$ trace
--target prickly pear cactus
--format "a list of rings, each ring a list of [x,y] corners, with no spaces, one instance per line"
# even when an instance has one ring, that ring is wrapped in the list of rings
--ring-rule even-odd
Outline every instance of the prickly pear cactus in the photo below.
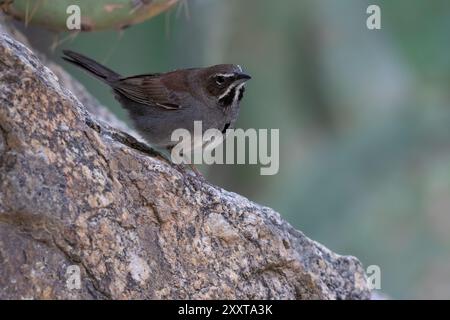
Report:
[[[15,18],[23,21],[27,24],[39,25],[55,31],[70,31],[67,25],[67,21],[70,16],[78,11],[80,12],[81,31],[93,31],[109,29],[122,29],[133,24],[139,23],[161,13],[175,5],[180,0],[73,0],[0,0],[0,6],[4,13]]]

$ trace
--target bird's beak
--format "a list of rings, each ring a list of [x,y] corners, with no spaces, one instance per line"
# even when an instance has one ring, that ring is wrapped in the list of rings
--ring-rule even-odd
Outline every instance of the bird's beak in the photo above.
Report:
[[[247,74],[238,72],[236,72],[235,74],[234,72],[235,80],[236,81],[242,83],[247,81],[251,79],[251,76]]]

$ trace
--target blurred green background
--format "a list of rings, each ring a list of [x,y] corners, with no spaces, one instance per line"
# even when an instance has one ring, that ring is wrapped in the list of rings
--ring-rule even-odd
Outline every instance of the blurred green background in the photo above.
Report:
[[[190,0],[153,19],[120,32],[82,33],[72,40],[61,43],[53,54],[58,60],[62,48],[83,52],[125,75],[167,71],[173,69],[222,63],[238,63],[254,77],[248,84],[237,128],[280,128],[280,172],[274,176],[259,176],[259,166],[228,165],[201,167],[211,182],[275,209],[296,227],[338,253],[355,255],[366,265],[380,265],[382,291],[392,298],[450,298],[450,10],[450,0],[398,0],[394,1],[328,0]],[[125,120],[125,115],[107,88],[80,71],[60,62],[86,85],[90,92]],[[382,16],[382,30],[368,30],[366,26],[368,4],[380,4]],[[50,37],[40,45],[48,48],[56,40]],[[59,35],[60,41],[68,35]]]

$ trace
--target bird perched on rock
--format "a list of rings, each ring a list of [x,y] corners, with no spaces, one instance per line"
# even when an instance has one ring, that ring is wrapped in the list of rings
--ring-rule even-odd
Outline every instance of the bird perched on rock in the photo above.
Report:
[[[245,90],[244,85],[251,77],[243,72],[239,65],[229,64],[223,64],[202,68],[181,69],[170,72],[138,75],[134,76],[124,77],[99,63],[79,53],[65,50],[63,59],[81,68],[110,86],[115,94],[116,98],[127,111],[136,129],[150,145],[160,149],[170,150],[177,143],[171,140],[172,132],[177,129],[185,129],[193,134],[194,126],[194,121],[201,121],[203,131],[212,128],[219,129],[223,134],[229,128],[233,128],[239,114],[239,105]]]

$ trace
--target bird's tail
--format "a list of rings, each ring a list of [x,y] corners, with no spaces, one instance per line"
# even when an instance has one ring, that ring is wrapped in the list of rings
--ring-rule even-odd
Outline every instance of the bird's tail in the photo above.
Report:
[[[79,53],[74,52],[69,50],[63,50],[64,55],[66,55],[61,58],[81,68],[82,69],[87,71],[94,76],[99,79],[107,83],[111,81],[121,77],[120,75],[110,69],[91,59]]]

